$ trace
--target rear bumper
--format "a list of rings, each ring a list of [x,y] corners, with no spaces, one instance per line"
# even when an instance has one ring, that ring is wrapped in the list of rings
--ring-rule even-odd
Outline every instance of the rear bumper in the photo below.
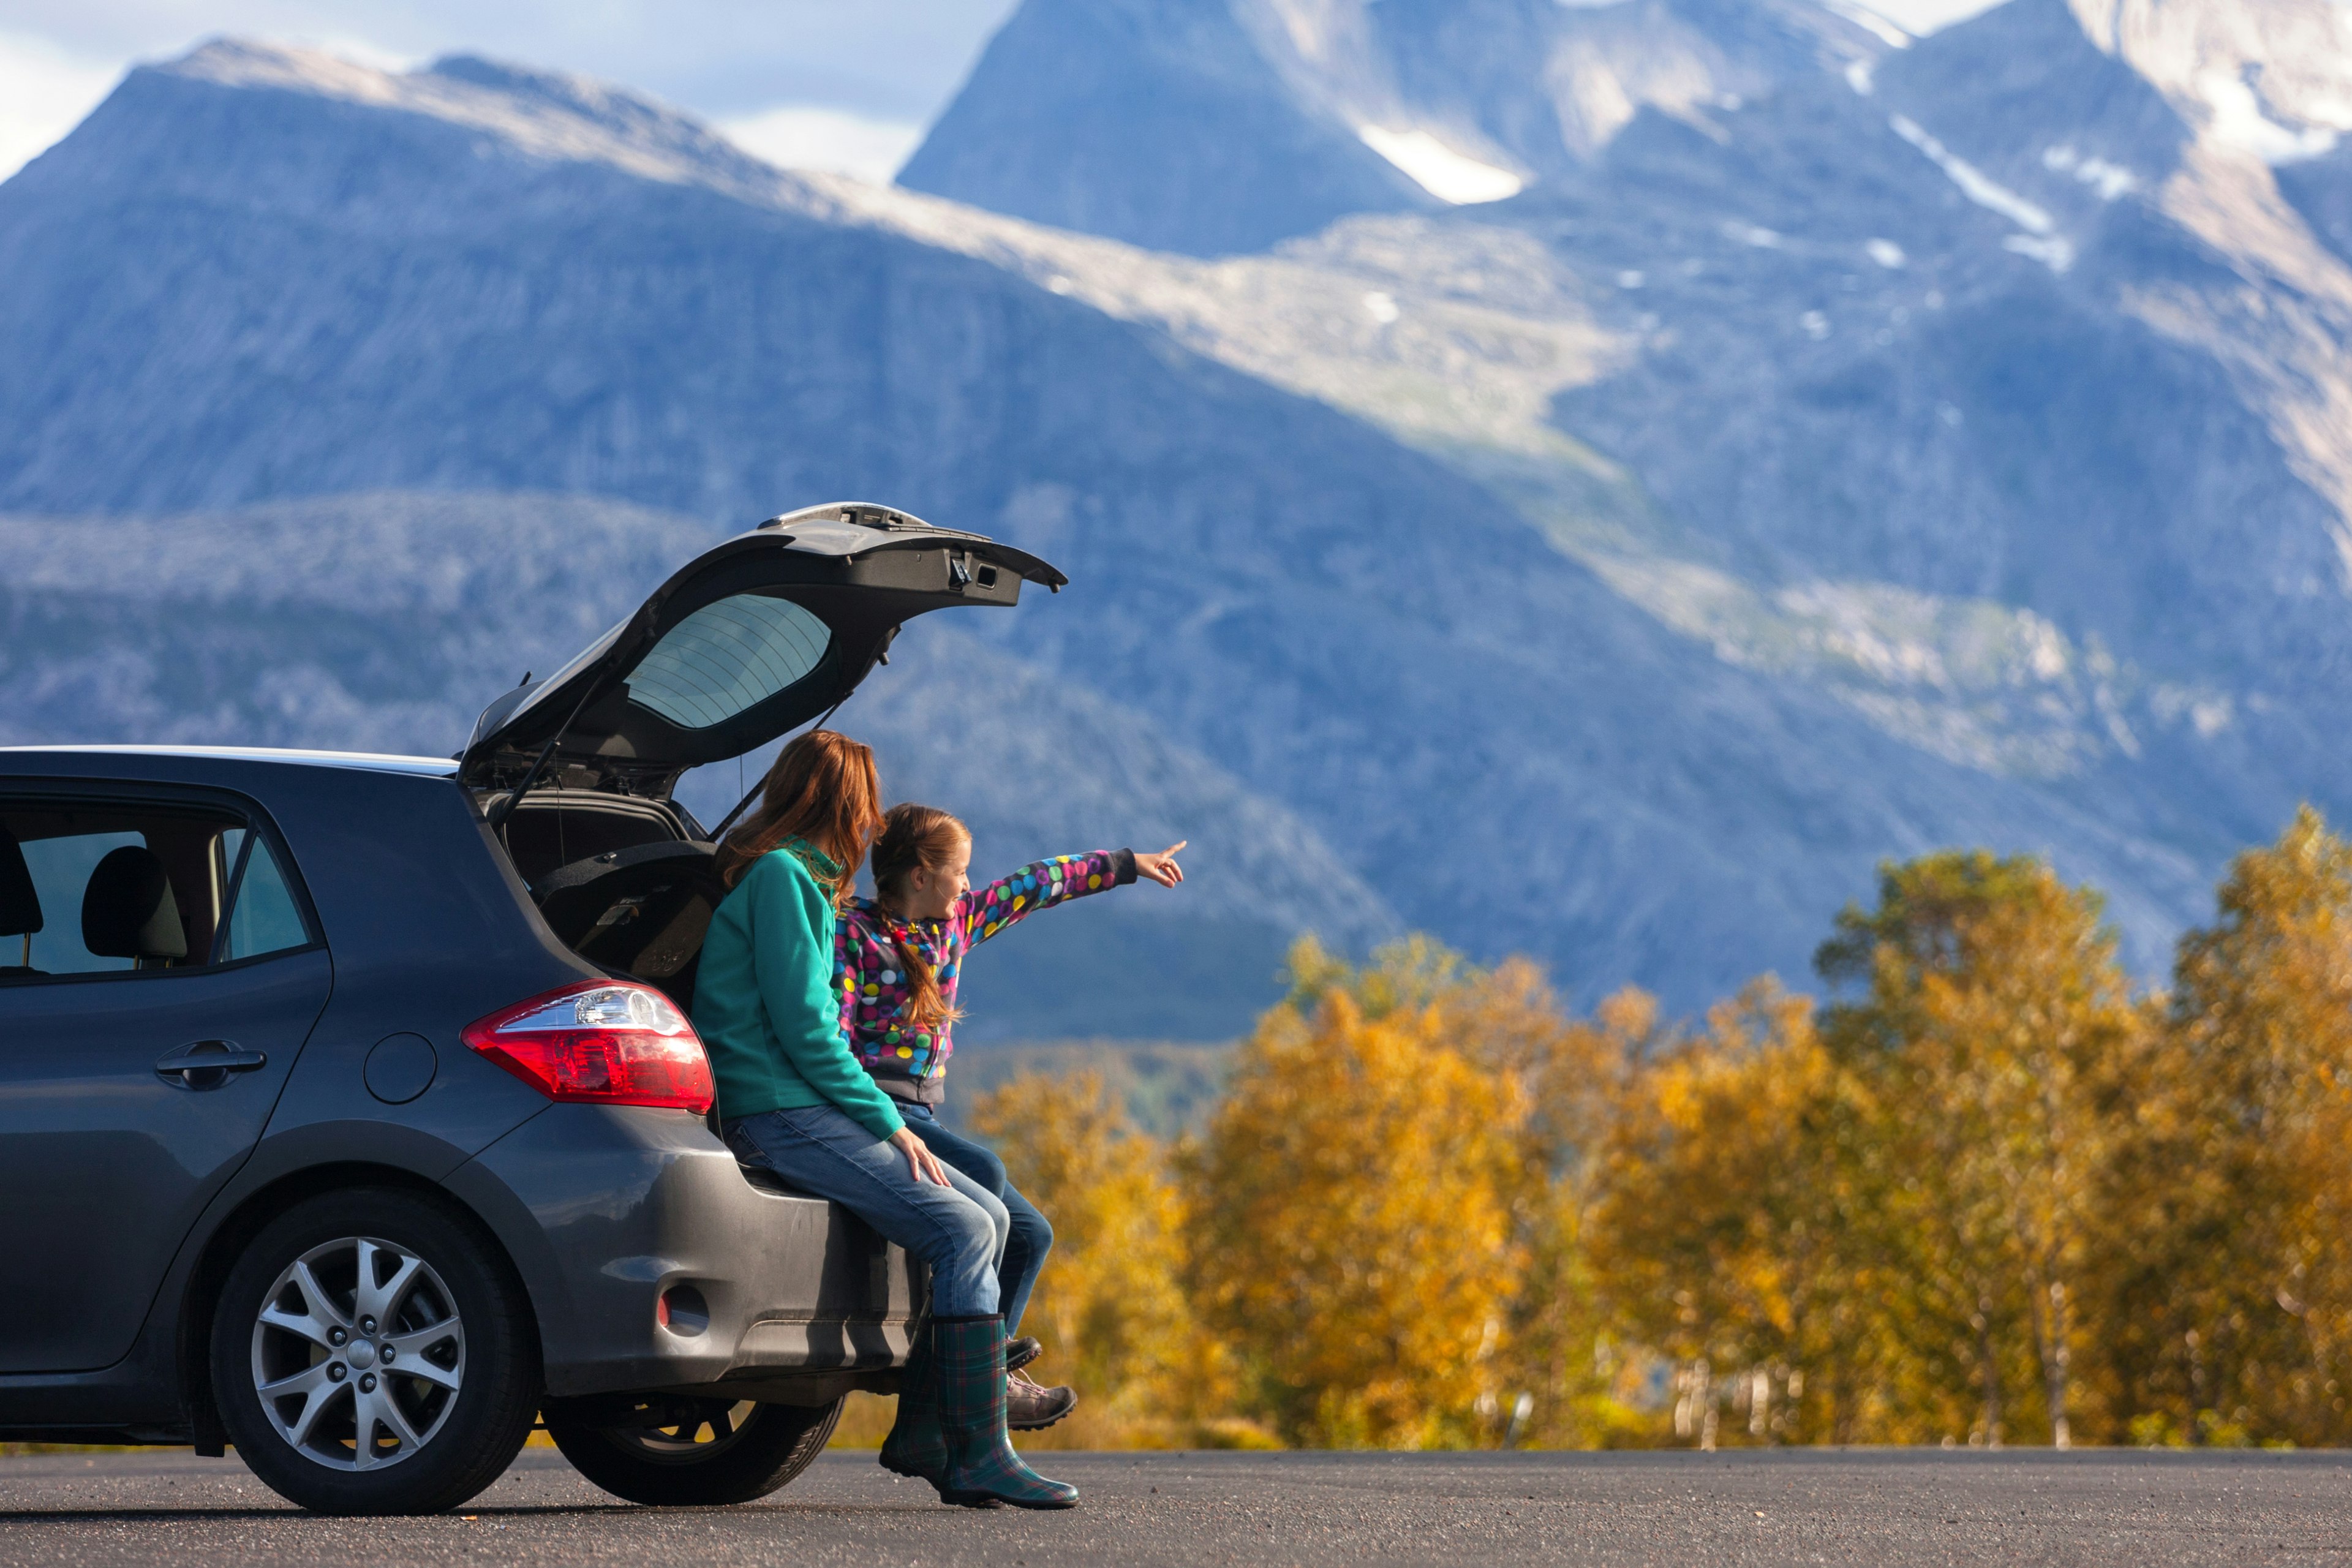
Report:
[[[764,1398],[847,1387],[902,1365],[918,1291],[908,1258],[837,1205],[754,1186],[700,1119],[681,1111],[563,1104],[550,1107],[453,1173],[444,1184],[492,1226],[517,1265],[537,1315],[550,1396],[728,1385]],[[700,1295],[709,1321],[698,1329],[684,1313],[659,1321],[660,1299],[679,1286]]]

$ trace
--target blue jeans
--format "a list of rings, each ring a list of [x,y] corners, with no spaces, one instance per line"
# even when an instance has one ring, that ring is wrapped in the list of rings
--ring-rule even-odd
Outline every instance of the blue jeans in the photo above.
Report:
[[[944,1128],[927,1105],[902,1103],[898,1108],[908,1124],[941,1162],[971,1179],[1000,1199],[1009,1216],[1010,1231],[997,1278],[1007,1338],[1014,1336],[1054,1238],[1052,1228],[1043,1215],[1009,1184],[1003,1162],[991,1151]]]
[[[950,1168],[950,1188],[916,1179],[905,1156],[842,1111],[829,1105],[768,1111],[724,1122],[725,1139],[740,1162],[768,1169],[795,1188],[841,1204],[883,1236],[924,1261],[930,1269],[931,1312],[943,1317],[984,1317],[999,1311],[998,1273],[1010,1227],[1006,1206],[980,1184]]]

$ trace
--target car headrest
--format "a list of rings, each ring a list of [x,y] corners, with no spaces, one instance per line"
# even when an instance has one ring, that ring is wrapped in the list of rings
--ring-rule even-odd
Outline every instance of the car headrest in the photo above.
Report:
[[[16,839],[7,828],[0,826],[0,936],[21,936],[42,931],[45,921],[36,888]]]
[[[185,937],[164,863],[151,850],[133,845],[114,848],[99,862],[88,882],[82,906],[82,943],[91,954],[104,957],[183,959],[187,955]]]

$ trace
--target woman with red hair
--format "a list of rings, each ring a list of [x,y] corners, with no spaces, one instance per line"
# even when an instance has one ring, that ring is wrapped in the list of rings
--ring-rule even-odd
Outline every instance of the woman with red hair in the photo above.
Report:
[[[1005,1205],[984,1187],[939,1161],[849,1050],[832,980],[836,919],[883,819],[871,749],[839,733],[818,730],[800,735],[785,747],[766,778],[761,805],[720,845],[717,867],[731,889],[713,915],[700,961],[692,1018],[711,1059],[723,1134],[740,1161],[772,1171],[796,1188],[838,1202],[930,1267],[931,1304],[904,1374],[894,1448],[950,1503],[1066,1509],[1078,1501],[1075,1488],[1037,1476],[1011,1447],[1006,1423],[1006,1352],[997,1275],[1010,1226]]]

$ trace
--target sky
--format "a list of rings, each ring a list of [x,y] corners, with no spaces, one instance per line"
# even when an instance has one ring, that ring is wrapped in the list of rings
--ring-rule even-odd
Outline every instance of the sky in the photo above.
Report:
[[[790,166],[822,168],[886,182],[914,148],[1015,0],[0,0],[0,179],[67,133],[135,63],[173,58],[209,37],[228,35],[317,47],[375,67],[407,68],[447,53],[467,52],[598,78],[651,94],[709,121],[753,153]],[[1988,0],[1871,0],[1872,7],[1918,32],[1981,9]]]

